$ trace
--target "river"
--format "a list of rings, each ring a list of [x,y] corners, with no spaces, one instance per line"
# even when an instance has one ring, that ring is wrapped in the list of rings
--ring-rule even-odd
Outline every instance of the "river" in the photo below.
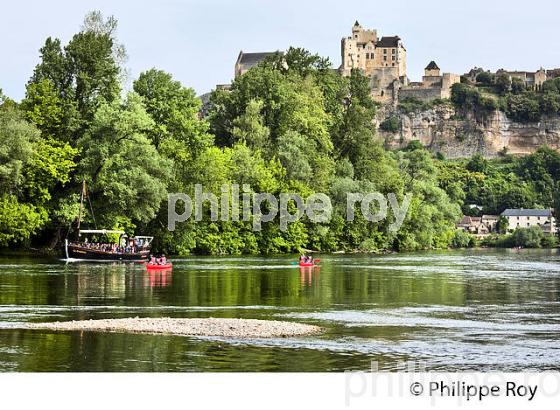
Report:
[[[553,250],[470,250],[413,253],[376,256],[322,256],[321,269],[305,269],[292,265],[293,257],[199,257],[175,258],[172,272],[149,273],[140,264],[94,263],[66,263],[60,260],[22,257],[0,257],[0,371],[326,371],[369,370],[373,364],[383,370],[401,370],[406,362],[422,369],[442,371],[525,371],[560,370],[560,254]],[[320,335],[284,339],[232,340],[155,335],[87,332],[59,332],[21,329],[21,323],[132,317],[227,317],[284,320],[320,325],[326,330]]]

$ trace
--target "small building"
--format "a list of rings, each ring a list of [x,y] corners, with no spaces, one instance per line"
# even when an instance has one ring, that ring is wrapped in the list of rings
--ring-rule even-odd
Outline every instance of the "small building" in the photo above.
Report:
[[[500,215],[507,219],[508,223],[508,231],[512,231],[518,228],[527,228],[533,226],[540,226],[546,234],[556,234],[557,231],[555,219],[553,215],[553,211],[550,209],[522,209],[507,209]]]
[[[442,73],[439,67],[435,61],[432,61],[426,66],[424,75],[421,82],[411,82],[402,86],[398,92],[398,96],[399,100],[410,99],[415,99],[427,102],[436,99],[449,99],[451,96],[451,91],[453,84],[460,82],[460,75],[449,73]]]
[[[523,71],[509,71],[501,69],[496,72],[496,76],[505,75],[511,79],[516,78],[522,81],[528,89],[539,90],[547,79],[547,71],[541,68],[535,72]]]
[[[279,51],[271,52],[261,52],[245,53],[241,50],[235,64],[234,74],[235,78],[236,78],[242,75],[250,69],[267,58],[273,56],[277,54],[283,54]]]
[[[456,226],[456,227],[474,235],[481,236],[487,235],[491,233],[497,232],[497,225],[499,217],[495,215],[483,215],[482,217],[478,217],[464,216],[461,220]]]

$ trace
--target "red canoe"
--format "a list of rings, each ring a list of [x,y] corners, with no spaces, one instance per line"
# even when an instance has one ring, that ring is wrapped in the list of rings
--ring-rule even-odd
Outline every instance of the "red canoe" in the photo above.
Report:
[[[309,267],[318,266],[317,264],[313,262],[309,263],[300,262],[299,265],[301,267]]]
[[[158,270],[171,269],[172,267],[172,263],[160,264],[145,263],[146,268],[149,270]]]

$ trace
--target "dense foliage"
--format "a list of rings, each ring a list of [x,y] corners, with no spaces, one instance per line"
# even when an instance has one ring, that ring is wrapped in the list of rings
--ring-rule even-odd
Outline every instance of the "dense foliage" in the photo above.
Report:
[[[526,123],[539,121],[544,114],[555,115],[560,113],[560,77],[545,81],[539,89],[528,89],[521,79],[502,74],[496,75],[482,70],[476,77],[476,83],[463,82],[453,85],[451,99],[455,106],[462,109],[472,110],[487,115],[499,109],[505,113],[511,119],[517,122]]]
[[[454,229],[462,212],[473,212],[468,204],[480,204],[484,213],[497,213],[508,207],[552,206],[557,201],[560,159],[556,152],[546,148],[522,159],[506,157],[491,163],[478,156],[466,161],[449,161],[434,157],[417,142],[398,152],[387,152],[375,134],[376,103],[371,99],[368,80],[359,70],[344,78],[333,70],[329,61],[302,49],[292,48],[268,59],[234,81],[230,90],[213,91],[207,118],[201,118],[201,102],[192,91],[161,70],[149,69],[133,81],[133,92],[123,93],[125,51],[116,38],[116,20],[91,12],[80,31],[64,47],[58,39],[48,38],[41,50],[41,58],[27,85],[25,99],[18,104],[0,95],[0,246],[35,243],[52,246],[66,235],[75,232],[81,182],[85,180],[88,190],[88,206],[82,220],[84,225],[124,229],[128,232],[154,234],[157,249],[171,253],[235,254],[293,252],[306,248],[321,251],[353,250],[374,252],[472,246],[472,238]],[[178,224],[175,231],[167,231],[167,193],[182,192],[193,195],[199,183],[205,191],[220,196],[223,184],[238,184],[249,192],[296,193],[305,198],[320,192],[330,196],[333,206],[332,218],[323,222],[312,222],[305,217],[281,231],[278,220],[263,225],[262,231],[253,231],[251,221],[210,220],[211,207],[207,202],[202,210],[206,217]],[[411,201],[401,229],[395,232],[389,229],[393,216],[373,224],[357,211],[353,221],[346,221],[346,193],[393,193],[400,204],[407,198]],[[492,99],[480,96],[468,86],[454,89],[454,103],[464,105],[481,105],[490,111]],[[390,119],[383,127],[393,132],[399,125]],[[411,110],[418,104],[408,101]]]

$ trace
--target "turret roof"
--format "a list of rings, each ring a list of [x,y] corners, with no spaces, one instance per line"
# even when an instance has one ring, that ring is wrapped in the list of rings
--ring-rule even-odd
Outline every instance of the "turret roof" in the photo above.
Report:
[[[425,69],[428,70],[438,70],[440,69],[436,63],[432,60]]]

